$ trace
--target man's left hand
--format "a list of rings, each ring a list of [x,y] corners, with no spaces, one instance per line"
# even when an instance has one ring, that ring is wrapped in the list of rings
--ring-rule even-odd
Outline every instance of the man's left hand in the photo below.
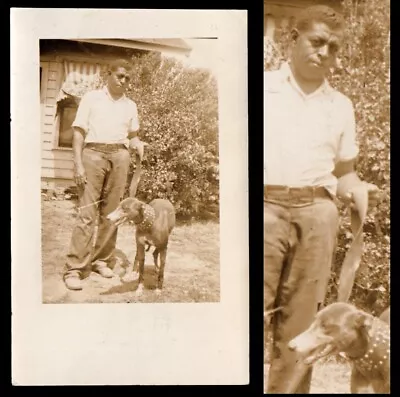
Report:
[[[369,183],[365,182],[361,182],[351,189],[351,191],[347,193],[346,198],[350,201],[350,205],[354,207],[354,196],[357,195],[358,191],[361,189],[367,189],[368,193],[368,211],[369,211],[376,207],[379,203],[381,199],[380,191],[378,187],[376,185]]]
[[[136,137],[132,139],[131,138],[129,145],[130,149],[132,149],[136,150],[139,156],[141,162],[143,159],[145,146],[147,146],[149,145],[145,142],[138,140],[140,139]]]

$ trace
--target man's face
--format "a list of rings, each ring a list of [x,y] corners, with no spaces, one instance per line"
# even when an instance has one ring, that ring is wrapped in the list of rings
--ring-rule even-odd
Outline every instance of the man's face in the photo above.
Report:
[[[292,64],[299,75],[304,79],[312,81],[322,80],[326,75],[329,70],[335,63],[337,53],[340,47],[343,35],[342,31],[332,30],[324,23],[318,22],[314,22],[307,31],[301,32],[294,31],[298,34],[293,48],[292,57]]]
[[[130,78],[126,69],[122,67],[118,67],[115,71],[111,71],[111,73],[108,78],[108,87],[111,93],[118,94],[122,94],[126,89],[128,85]]]

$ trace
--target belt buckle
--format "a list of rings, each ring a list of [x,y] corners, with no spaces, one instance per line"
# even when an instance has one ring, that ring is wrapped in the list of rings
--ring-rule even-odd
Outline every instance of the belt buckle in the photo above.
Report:
[[[103,150],[109,153],[113,153],[119,150],[118,144],[112,143],[110,144],[103,144],[102,149],[103,147]]]
[[[307,186],[305,187],[291,188],[290,200],[296,204],[302,204],[313,203],[315,200],[315,188],[311,186]]]

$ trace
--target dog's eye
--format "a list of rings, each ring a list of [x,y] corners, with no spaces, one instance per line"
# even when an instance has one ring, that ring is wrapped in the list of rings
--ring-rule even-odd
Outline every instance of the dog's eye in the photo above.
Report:
[[[320,319],[318,319],[317,323],[319,324],[317,325],[321,328],[324,328],[326,326],[326,322]]]
[[[336,332],[338,329],[339,328],[338,325],[330,323],[323,323],[322,322],[321,327],[325,332],[332,333]]]
[[[319,327],[322,329],[326,329],[329,325],[326,321],[320,321]]]

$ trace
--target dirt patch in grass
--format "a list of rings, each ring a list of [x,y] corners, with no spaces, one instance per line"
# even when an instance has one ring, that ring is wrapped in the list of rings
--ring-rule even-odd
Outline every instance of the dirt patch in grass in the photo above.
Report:
[[[137,282],[123,283],[119,277],[123,274],[128,260],[133,262],[136,250],[134,239],[134,227],[129,224],[123,225],[119,228],[117,243],[117,262],[115,268],[116,276],[111,279],[106,279],[93,272],[85,281],[83,291],[70,291],[66,289],[62,279],[66,255],[69,247],[72,229],[76,218],[75,206],[73,201],[65,200],[42,200],[42,262],[43,296],[43,303],[117,303],[142,302],[219,302],[220,296],[219,235],[219,223],[211,222],[177,225],[171,235],[168,249],[163,291],[159,298],[154,292],[156,278],[153,264],[152,249],[146,253],[145,266],[144,294],[138,299],[135,295]]]

